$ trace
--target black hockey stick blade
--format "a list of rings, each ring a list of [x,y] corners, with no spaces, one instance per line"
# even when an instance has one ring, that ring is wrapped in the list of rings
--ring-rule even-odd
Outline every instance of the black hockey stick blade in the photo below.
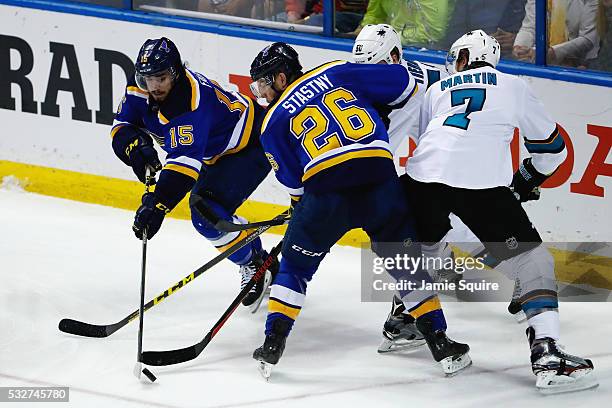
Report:
[[[266,225],[259,227],[226,250],[172,286],[162,293],[145,304],[144,308],[145,312],[162,301],[193,280],[247,244],[251,242],[271,227]],[[70,319],[62,319],[59,323],[58,327],[60,331],[70,334],[87,337],[98,338],[104,338],[111,335],[135,319],[140,315],[138,309],[120,321],[112,324],[104,325],[97,325]],[[278,217],[284,218],[284,213],[281,213]]]
[[[263,279],[266,271],[272,263],[273,259],[280,253],[283,241],[281,240],[270,252],[267,258],[257,271],[251,280],[242,290],[211,329],[201,341],[191,346],[179,349],[163,351],[144,351],[142,354],[142,362],[147,365],[154,366],[166,366],[185,362],[193,360],[199,356],[204,349],[225,323],[234,312],[242,300],[256,283]]]
[[[271,227],[285,224],[289,219],[289,213],[286,212],[270,220],[241,224],[236,224],[221,218],[215,214],[214,210],[208,205],[202,197],[196,194],[192,194],[190,197],[190,206],[196,210],[200,215],[214,225],[215,229],[222,232],[237,232],[264,226]]]
[[[71,319],[64,318],[59,323],[59,330],[66,333],[81,336],[99,338],[108,337],[124,325],[123,321],[118,323],[107,325],[95,325]]]

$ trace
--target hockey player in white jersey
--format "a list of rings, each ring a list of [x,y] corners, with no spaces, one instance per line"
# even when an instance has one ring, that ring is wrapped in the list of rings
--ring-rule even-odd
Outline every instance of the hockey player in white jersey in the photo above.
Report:
[[[520,303],[528,319],[527,335],[531,351],[532,369],[537,378],[536,387],[545,394],[585,389],[597,386],[590,360],[567,354],[559,344],[560,330],[554,262],[520,203],[529,199],[535,189],[554,173],[567,155],[565,144],[557,126],[522,79],[499,72],[495,68],[499,61],[500,47],[495,39],[479,29],[466,34],[454,43],[447,56],[446,67],[451,76],[430,87],[425,96],[420,115],[420,139],[413,156],[408,162],[406,180],[409,199],[421,225],[420,231],[428,231],[422,240],[429,243],[441,242],[449,227],[448,214],[453,212],[471,229],[495,258],[506,263],[505,270],[514,272],[520,283]],[[519,129],[531,158],[525,160],[513,176],[510,145],[515,127]]]
[[[378,111],[387,128],[391,150],[397,154],[402,144],[406,142],[408,136],[418,137],[420,108],[426,92],[431,85],[448,76],[446,72],[440,70],[434,66],[416,61],[402,59],[402,47],[400,37],[391,25],[385,24],[370,24],[363,27],[355,41],[352,52],[353,63],[380,64],[403,64],[415,78],[417,85],[410,103],[393,110],[387,106],[378,106]],[[391,310],[383,327],[383,339],[378,348],[378,352],[383,353],[394,351],[411,349],[425,344],[425,340],[416,327],[414,319],[398,297],[394,296],[392,302]],[[432,271],[434,280],[439,281],[443,280],[450,281],[457,280],[460,276],[452,270]],[[461,221],[455,217],[452,221],[455,229],[459,229],[462,236],[467,237],[469,241],[477,241],[473,234]],[[450,245],[445,245],[441,255],[445,259],[454,258]]]

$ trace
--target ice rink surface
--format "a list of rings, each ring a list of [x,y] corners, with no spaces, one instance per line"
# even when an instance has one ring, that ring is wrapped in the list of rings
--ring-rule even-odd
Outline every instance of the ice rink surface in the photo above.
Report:
[[[36,195],[5,186],[0,189],[0,386],[70,386],[70,402],[52,406],[91,407],[321,407],[342,406],[349,407],[442,406],[455,407],[598,407],[609,406],[612,396],[612,305],[599,303],[565,303],[561,304],[562,342],[569,352],[593,359],[600,385],[596,390],[542,397],[535,389],[523,325],[517,325],[506,311],[506,304],[445,303],[450,337],[469,344],[474,365],[454,378],[445,378],[425,347],[412,352],[381,355],[376,352],[389,304],[360,303],[360,257],[357,248],[334,247],[309,285],[307,301],[289,340],[284,355],[268,384],[259,376],[251,352],[262,343],[266,304],[253,316],[240,307],[196,361],[177,366],[153,369],[159,380],[154,384],[141,384],[132,374],[137,348],[137,320],[105,339],[81,338],[59,332],[58,320],[67,317],[98,324],[113,324],[138,308],[139,295],[141,244],[131,233],[133,212]],[[145,314],[144,350],[162,350],[188,346],[201,340],[239,291],[238,269],[225,260]],[[192,227],[190,222],[166,219],[159,234],[149,244],[147,275],[147,301],[218,254]],[[269,235],[262,237],[267,248],[276,244],[281,236]],[[21,407],[39,404],[14,404]]]

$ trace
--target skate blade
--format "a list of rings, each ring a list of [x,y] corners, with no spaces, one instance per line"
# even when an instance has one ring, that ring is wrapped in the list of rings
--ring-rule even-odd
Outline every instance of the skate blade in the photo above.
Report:
[[[264,279],[264,284],[262,292],[258,299],[255,302],[248,306],[249,310],[252,314],[256,313],[264,298],[267,290],[270,285],[272,278],[270,271],[266,271]]]
[[[273,364],[268,363],[264,361],[259,361],[258,364],[258,370],[264,379],[268,382],[270,378],[272,370],[274,366]]]
[[[439,362],[444,372],[447,377],[451,377],[457,374],[472,365],[472,361],[468,353],[458,356],[450,356],[444,359]]]
[[[598,386],[599,384],[591,369],[584,370],[576,370],[571,376],[563,375],[556,375],[556,371],[550,371],[542,372],[537,374],[536,387],[541,394],[548,395],[592,389]]]
[[[527,320],[527,317],[524,311],[520,310],[522,311],[520,311],[513,315],[514,318],[517,323],[518,324],[522,323]]]
[[[409,340],[403,339],[399,341],[394,341],[384,338],[379,346],[377,351],[382,354],[391,352],[412,350],[426,344],[426,341],[423,339],[413,340]]]

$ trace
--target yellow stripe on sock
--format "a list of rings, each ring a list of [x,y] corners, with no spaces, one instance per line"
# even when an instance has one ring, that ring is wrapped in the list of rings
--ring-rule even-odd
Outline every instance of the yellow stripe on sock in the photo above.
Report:
[[[441,304],[437,295],[426,301],[420,305],[415,309],[410,311],[410,315],[416,319],[423,315],[432,311],[441,309]]]
[[[281,303],[275,300],[270,299],[268,303],[268,313],[280,313],[289,317],[295,321],[299,314],[301,309],[288,306]]]

